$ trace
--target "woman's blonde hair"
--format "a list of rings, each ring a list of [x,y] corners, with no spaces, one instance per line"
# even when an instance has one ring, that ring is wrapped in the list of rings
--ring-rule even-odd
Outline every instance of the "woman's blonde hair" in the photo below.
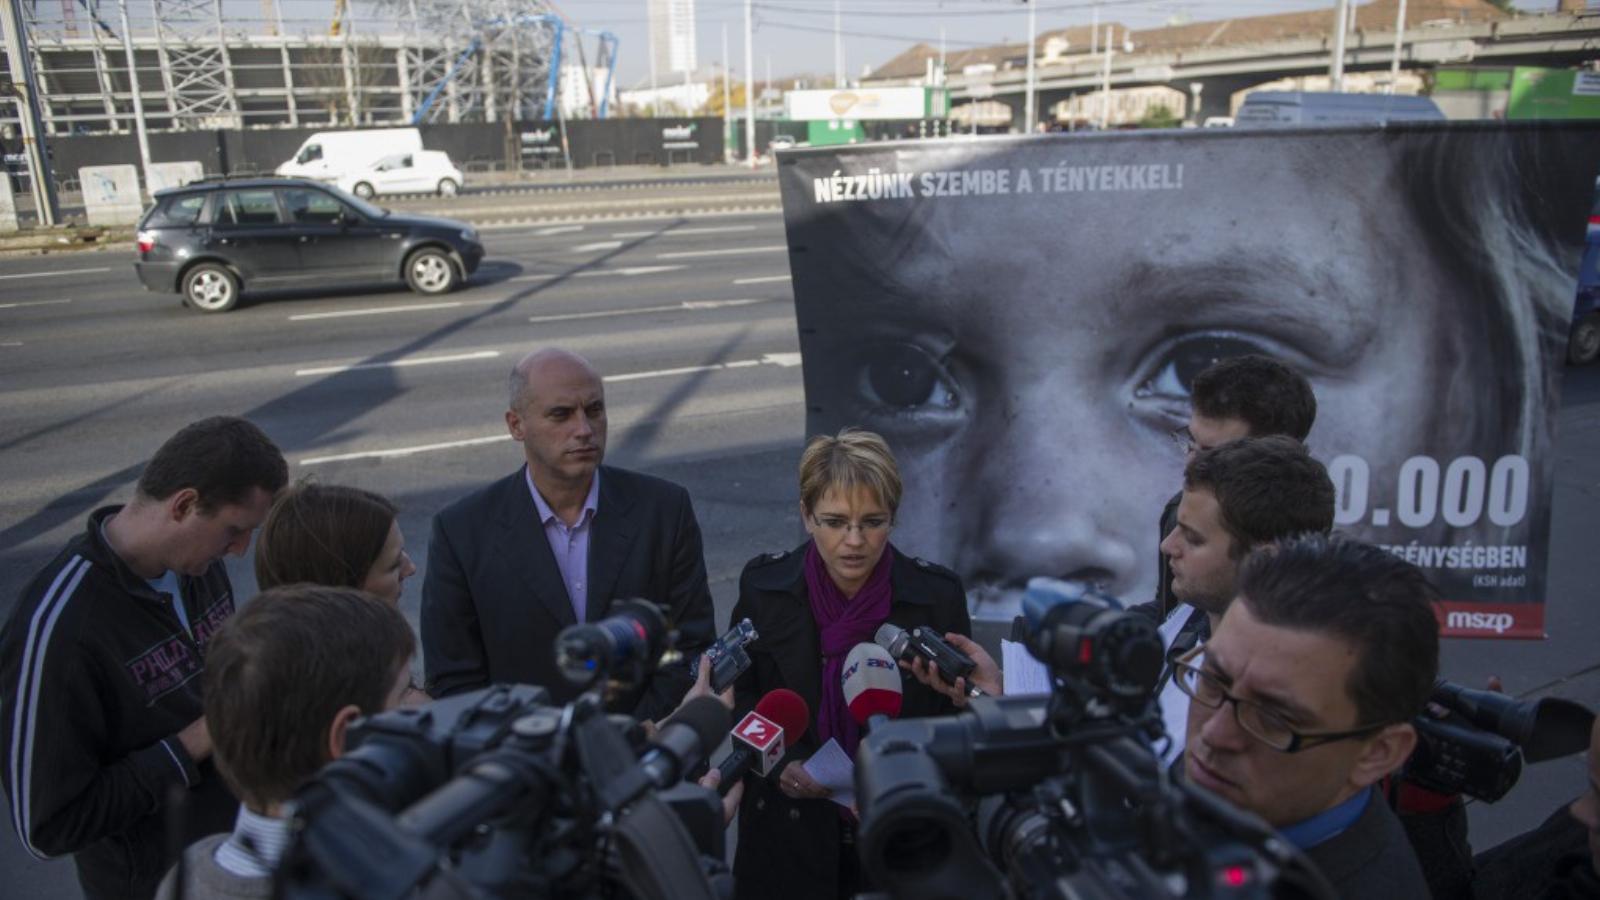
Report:
[[[810,439],[799,463],[800,496],[803,508],[809,513],[831,488],[847,493],[860,486],[865,486],[892,516],[897,511],[902,493],[902,482],[895,459],[884,439],[877,433],[846,427],[837,436],[819,435]]]

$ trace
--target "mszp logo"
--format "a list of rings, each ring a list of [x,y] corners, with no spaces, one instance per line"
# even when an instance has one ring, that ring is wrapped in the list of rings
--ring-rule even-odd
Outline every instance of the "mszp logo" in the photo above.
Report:
[[[1447,616],[1447,628],[1483,631],[1493,631],[1499,635],[1514,625],[1514,617],[1507,613],[1492,613],[1457,611],[1450,611]]]

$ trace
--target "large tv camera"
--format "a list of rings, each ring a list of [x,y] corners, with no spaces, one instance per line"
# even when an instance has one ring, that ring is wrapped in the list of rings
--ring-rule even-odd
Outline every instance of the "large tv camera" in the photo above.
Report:
[[[1161,717],[1151,697],[1163,666],[1162,642],[1154,622],[1123,610],[1115,599],[1054,579],[1034,579],[1027,588],[1015,636],[1049,669],[1053,692],[1043,696],[974,699],[962,715],[884,723],[863,739],[857,761],[857,793],[862,819],[858,841],[864,867],[875,884],[896,898],[989,898],[1334,897],[1326,881],[1304,857],[1261,820],[1171,776],[1151,744],[1162,737]]]
[[[551,706],[545,688],[504,685],[437,701],[419,709],[390,711],[361,720],[351,730],[347,751],[297,794],[292,815],[294,839],[278,870],[277,896],[293,898],[546,897],[713,898],[731,896],[731,879],[724,866],[722,806],[717,792],[682,781],[686,773],[700,766],[729,730],[729,713],[714,697],[701,697],[684,704],[650,741],[629,717],[607,715],[598,687],[563,707]],[[572,681],[595,685],[646,678],[673,639],[664,617],[651,605],[629,600],[602,622],[573,626],[556,643]]]

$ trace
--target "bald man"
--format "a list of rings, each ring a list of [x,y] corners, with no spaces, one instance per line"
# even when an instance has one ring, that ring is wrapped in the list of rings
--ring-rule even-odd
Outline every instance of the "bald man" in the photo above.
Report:
[[[545,349],[524,357],[511,371],[506,422],[510,435],[523,446],[525,461],[515,472],[450,505],[434,518],[423,590],[421,629],[428,692],[438,698],[504,682],[535,684],[548,688],[556,702],[565,703],[578,692],[558,671],[552,647],[556,636],[565,626],[606,618],[614,600],[641,598],[667,606],[685,657],[691,659],[714,639],[713,606],[707,583],[700,532],[686,489],[658,478],[603,465],[607,428],[603,382],[583,358],[560,349]],[[613,704],[614,710],[656,720],[672,711],[692,683],[686,664],[662,668],[649,683]]]

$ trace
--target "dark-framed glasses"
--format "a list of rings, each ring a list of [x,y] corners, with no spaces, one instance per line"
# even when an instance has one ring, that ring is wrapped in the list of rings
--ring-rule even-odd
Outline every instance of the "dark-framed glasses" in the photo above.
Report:
[[[875,536],[885,532],[894,525],[892,517],[887,515],[869,515],[856,522],[851,522],[848,518],[841,516],[815,514],[811,516],[813,524],[826,531],[838,534],[844,534],[854,530],[864,536]]]
[[[1367,726],[1346,731],[1309,733],[1297,731],[1278,714],[1255,702],[1233,696],[1217,677],[1192,664],[1204,647],[1196,647],[1174,663],[1174,680],[1179,689],[1193,701],[1211,709],[1219,709],[1225,704],[1231,705],[1236,722],[1242,730],[1273,749],[1285,753],[1295,753],[1324,744],[1348,739],[1368,737],[1387,727],[1388,723]]]

